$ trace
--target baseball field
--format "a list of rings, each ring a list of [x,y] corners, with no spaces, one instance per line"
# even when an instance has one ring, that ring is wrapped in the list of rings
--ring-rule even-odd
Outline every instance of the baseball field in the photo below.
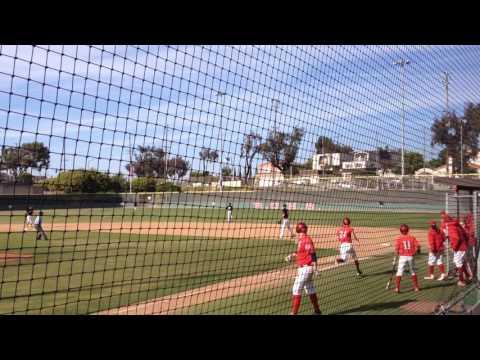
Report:
[[[279,240],[278,211],[261,209],[239,209],[234,212],[234,223],[226,224],[224,210],[204,207],[162,209],[142,208],[78,209],[45,210],[44,225],[50,240],[35,240],[35,231],[23,231],[24,212],[0,212],[0,314],[281,314],[288,314],[295,268],[284,261],[285,255],[295,250],[295,240],[289,237]],[[416,259],[422,291],[414,294],[408,276],[404,277],[401,295],[384,289],[391,272],[393,252],[392,244],[401,223],[408,223],[425,250],[427,222],[438,215],[430,213],[344,212],[298,210],[290,212],[292,222],[303,220],[310,225],[309,231],[316,245],[321,273],[315,280],[321,308],[327,314],[430,313],[440,301],[452,296],[457,290],[453,282],[424,281],[426,262],[425,251]],[[356,248],[365,276],[357,279],[353,265],[336,266],[333,261],[338,250],[335,230],[344,215],[349,216],[360,240]],[[308,314],[312,311],[305,298],[300,312]]]

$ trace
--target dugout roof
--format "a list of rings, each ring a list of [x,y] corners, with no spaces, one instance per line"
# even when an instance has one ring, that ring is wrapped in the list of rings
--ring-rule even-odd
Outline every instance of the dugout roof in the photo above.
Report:
[[[434,180],[435,183],[447,185],[451,186],[452,189],[462,190],[469,191],[480,191],[480,179],[466,178],[441,177],[435,177]]]

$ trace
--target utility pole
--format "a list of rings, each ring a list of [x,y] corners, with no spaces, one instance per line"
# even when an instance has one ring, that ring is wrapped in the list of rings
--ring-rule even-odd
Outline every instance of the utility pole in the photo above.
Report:
[[[445,88],[445,104],[446,108],[445,109],[448,114],[449,110],[449,73],[445,71],[444,73],[445,79],[444,77],[443,81]]]
[[[463,124],[464,120],[462,119],[460,119],[460,141],[461,147],[460,151],[461,159],[461,173],[463,176],[464,170],[464,156],[463,137]]]
[[[63,138],[63,143],[62,158],[63,164],[61,164],[61,167],[63,171],[66,171],[66,152],[65,154],[66,148],[66,131]]]
[[[220,145],[221,146],[220,153],[220,172],[219,183],[220,191],[223,192],[223,124],[222,126],[223,118],[223,97],[227,94],[224,92],[217,92],[216,96],[221,99],[220,100],[221,109],[220,114],[220,127],[219,131]]]
[[[274,112],[274,135],[276,135],[277,131],[277,113],[280,102],[278,99],[272,99],[272,109]]]
[[[443,84],[445,87],[445,115],[449,117],[449,73],[445,71],[443,74],[444,74],[444,78],[442,80]],[[450,173],[449,164],[449,148],[448,143],[446,150],[446,163],[447,177]],[[450,133],[451,125],[450,117],[447,125],[448,127],[448,133]]]
[[[402,116],[401,135],[402,139],[401,156],[401,169],[402,191],[404,188],[404,184],[405,166],[404,162],[405,148],[405,66],[411,63],[409,60],[402,59],[393,63],[401,67],[401,79],[402,86],[401,84],[402,94]]]
[[[164,174],[165,182],[167,182],[168,172],[168,150],[167,152],[168,145],[168,141],[167,137],[168,133],[168,128],[166,123],[165,122],[164,133]]]
[[[132,149],[131,138],[131,134],[129,134],[129,157],[130,161],[129,172],[129,189],[130,195],[132,192]]]
[[[426,129],[424,129],[423,140],[423,162],[424,174],[425,176],[426,166],[426,138],[427,134],[426,133]]]

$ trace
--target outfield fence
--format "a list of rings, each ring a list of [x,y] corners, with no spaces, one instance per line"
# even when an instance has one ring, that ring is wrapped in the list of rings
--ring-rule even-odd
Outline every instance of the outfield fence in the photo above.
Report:
[[[451,184],[463,181],[479,192],[476,156],[480,131],[480,46],[290,46],[244,45],[240,46],[0,45],[0,314],[159,314],[228,314],[251,315],[312,314],[317,302],[323,314],[418,314],[477,313],[478,284],[477,277],[461,288],[454,275],[444,281],[426,280],[429,221],[439,220],[442,209],[460,218],[469,210],[475,217],[475,232],[478,237],[477,192],[457,202]],[[410,232],[421,244],[421,252],[415,256],[416,268],[403,272],[399,294],[393,291],[396,269],[391,267],[400,224],[409,224]],[[300,266],[286,257],[298,251],[296,223],[305,222],[315,248],[317,266],[314,272],[311,252]],[[313,172],[313,155],[338,154],[323,158],[343,159],[349,164],[331,163]],[[354,251],[339,243],[350,241],[348,229],[342,227],[343,218],[348,217],[359,241],[352,237]],[[478,249],[469,248],[469,261],[478,263]],[[414,292],[414,271],[422,291]]]

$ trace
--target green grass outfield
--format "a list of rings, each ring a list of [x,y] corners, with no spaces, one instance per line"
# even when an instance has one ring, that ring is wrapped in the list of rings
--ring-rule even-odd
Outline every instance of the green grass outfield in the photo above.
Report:
[[[295,249],[295,243],[290,241],[247,239],[216,239],[184,237],[119,234],[80,231],[76,232],[52,232],[50,241],[35,241],[33,232],[22,233],[0,234],[0,251],[18,251],[33,254],[34,259],[22,260],[21,264],[12,263],[0,264],[0,314],[85,314],[135,303],[234,278],[246,276],[286,266],[283,257]],[[333,255],[335,250],[319,250],[319,256]]]
[[[218,209],[203,207],[196,208],[167,208],[163,209],[141,208],[134,209],[130,208],[70,209],[45,210],[44,223],[77,223],[116,222],[165,221],[172,222],[177,221],[208,222],[225,222],[226,214],[225,209]],[[342,218],[348,215],[351,219],[354,226],[379,227],[397,227],[402,223],[407,223],[412,229],[428,229],[428,220],[440,218],[438,214],[426,213],[409,213],[375,212],[371,211],[367,212],[355,211],[348,212],[338,211],[319,211],[291,210],[290,214],[293,221],[305,220],[310,224],[336,226],[340,224]],[[275,223],[279,221],[281,214],[280,210],[252,209],[236,209],[234,213],[234,221],[243,222]],[[6,224],[11,223],[23,223],[25,218],[22,211],[7,212],[3,211],[0,215],[0,223]]]
[[[442,282],[422,280],[426,273],[426,255],[421,255],[416,258],[420,285],[423,290],[417,294],[413,292],[410,276],[404,276],[402,280],[402,293],[394,294],[392,284],[389,291],[385,290],[386,284],[391,273],[392,255],[375,256],[360,263],[366,276],[362,278],[356,278],[353,265],[346,265],[324,271],[315,281],[321,308],[324,314],[360,314],[381,315],[390,314],[416,314],[399,308],[412,301],[439,301],[449,299],[459,291],[454,280]],[[291,288],[293,284],[293,279],[277,287],[259,290],[246,294],[231,297],[189,307],[183,310],[181,314],[237,314],[260,315],[266,314],[277,315],[289,315],[291,304]],[[307,296],[303,296],[299,314],[308,315],[314,312]]]

